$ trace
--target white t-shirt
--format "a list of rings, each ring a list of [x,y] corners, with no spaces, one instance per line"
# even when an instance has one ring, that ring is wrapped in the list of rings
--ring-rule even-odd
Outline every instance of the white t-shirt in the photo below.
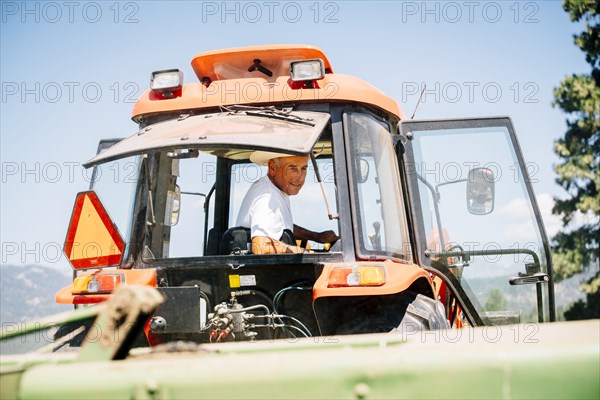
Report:
[[[249,228],[251,229],[251,237],[260,236],[265,236],[276,240],[280,239],[285,229],[293,230],[293,222],[290,203],[288,195],[276,187],[266,175],[252,184],[245,196],[241,205],[236,224],[238,226]]]

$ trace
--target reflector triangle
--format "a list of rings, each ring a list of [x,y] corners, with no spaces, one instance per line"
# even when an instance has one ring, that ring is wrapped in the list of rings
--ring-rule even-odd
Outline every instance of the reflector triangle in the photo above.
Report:
[[[75,203],[65,243],[64,251],[72,265],[74,269],[91,268],[100,268],[120,264],[123,254],[124,242],[115,226],[96,194],[92,191],[78,193]]]

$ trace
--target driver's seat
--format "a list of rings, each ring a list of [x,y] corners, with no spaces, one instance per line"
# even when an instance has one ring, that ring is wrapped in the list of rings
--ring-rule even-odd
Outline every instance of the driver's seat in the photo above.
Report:
[[[241,227],[233,227],[226,230],[221,239],[219,246],[219,254],[224,255],[229,255],[233,254],[237,255],[252,254],[252,248],[251,231],[249,228]],[[297,245],[292,231],[286,229],[283,232],[282,237],[278,240],[288,245]]]

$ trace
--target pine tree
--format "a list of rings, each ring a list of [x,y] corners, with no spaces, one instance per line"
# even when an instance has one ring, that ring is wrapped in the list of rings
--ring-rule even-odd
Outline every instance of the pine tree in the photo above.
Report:
[[[584,20],[586,27],[584,31],[574,37],[574,42],[586,55],[586,61],[593,67],[590,74],[575,74],[566,77],[554,91],[554,104],[567,113],[567,130],[564,136],[555,142],[555,152],[561,161],[554,169],[558,175],[556,182],[566,190],[567,198],[555,199],[554,213],[562,218],[563,228],[553,239],[553,259],[557,281],[588,270],[592,266],[597,266],[599,259],[600,225],[600,201],[599,197],[600,181],[599,171],[600,153],[600,0],[564,0],[563,7],[573,22]],[[581,288],[587,295],[587,303],[579,302],[565,313],[566,319],[596,318],[600,317],[600,305],[598,301],[600,286],[600,272],[596,272]]]

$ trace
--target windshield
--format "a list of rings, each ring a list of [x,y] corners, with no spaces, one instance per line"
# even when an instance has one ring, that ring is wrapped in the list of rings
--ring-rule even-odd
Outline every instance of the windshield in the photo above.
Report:
[[[355,235],[358,239],[359,254],[363,257],[369,257],[376,254],[398,257],[408,261],[412,260],[408,237],[404,203],[401,193],[399,171],[388,125],[371,115],[362,113],[347,113],[345,121],[350,140],[350,162],[352,193],[357,207],[355,211]]]
[[[299,194],[290,197],[292,215],[297,224],[309,226],[311,230],[318,231],[332,230],[337,233],[338,229],[337,220],[329,220],[327,210],[313,166],[309,163],[305,184]],[[234,227],[244,197],[253,182],[266,175],[267,167],[249,163],[233,164],[231,176],[231,202],[229,216],[229,228]],[[333,158],[330,155],[317,158],[317,163],[326,196],[334,214],[337,214],[336,204]],[[308,249],[317,250],[323,249],[323,244],[309,241]],[[339,248],[335,247],[331,251],[335,251]]]
[[[213,135],[226,137],[230,140],[239,139],[242,143],[234,142],[226,147],[214,147],[210,145],[180,149],[167,148],[160,152],[151,152],[143,159],[149,173],[145,177],[147,190],[144,195],[149,197],[145,223],[148,233],[144,238],[146,249],[143,259],[173,258],[230,255],[228,229],[237,227],[237,218],[241,203],[252,183],[266,174],[266,168],[254,155],[270,154],[256,149],[275,150],[282,147],[289,153],[293,153],[296,145],[302,141],[302,146],[308,146],[308,140],[314,153],[330,208],[337,214],[337,210],[331,130],[330,124],[315,125],[316,121],[327,121],[330,115],[319,112],[287,112],[250,109],[244,119],[255,118],[252,131],[232,134],[223,130],[230,122],[221,125],[222,131]],[[338,232],[337,220],[328,219],[327,207],[312,164],[310,164],[305,183],[300,193],[289,197],[294,224],[315,232],[333,231]],[[334,243],[318,243],[309,241],[300,245],[314,251],[333,252],[339,251]],[[246,147],[250,139],[243,135],[256,137],[256,145],[269,140],[270,147]],[[257,126],[259,122],[265,126],[261,135]],[[242,247],[246,250],[248,243],[244,242]],[[303,120],[297,120],[303,114]],[[314,129],[321,129],[317,134]]]
[[[404,126],[404,131],[413,133],[414,164],[407,167],[417,180],[420,211],[426,240],[421,245],[423,259],[450,271],[469,296],[487,323],[508,323],[544,320],[548,318],[547,311],[547,265],[541,232],[527,189],[524,175],[507,125],[501,126],[466,127],[451,129],[435,129],[435,125],[409,123],[409,127]]]
[[[128,239],[130,232],[130,223],[135,189],[138,182],[139,166],[139,157],[134,156],[104,164],[96,167],[90,186],[98,195],[109,214],[112,220],[117,226],[124,239]]]
[[[172,258],[183,257],[194,257],[204,255],[204,247],[207,231],[206,227],[214,220],[214,212],[208,212],[214,209],[214,197],[209,197],[216,180],[217,170],[216,157],[204,154],[200,154],[198,158],[171,160],[173,177],[176,181],[176,187],[179,198],[175,210],[170,206],[171,213],[166,214],[165,219],[170,226],[170,236],[168,246],[164,250],[163,256]],[[176,192],[171,190],[171,196],[175,196]]]

